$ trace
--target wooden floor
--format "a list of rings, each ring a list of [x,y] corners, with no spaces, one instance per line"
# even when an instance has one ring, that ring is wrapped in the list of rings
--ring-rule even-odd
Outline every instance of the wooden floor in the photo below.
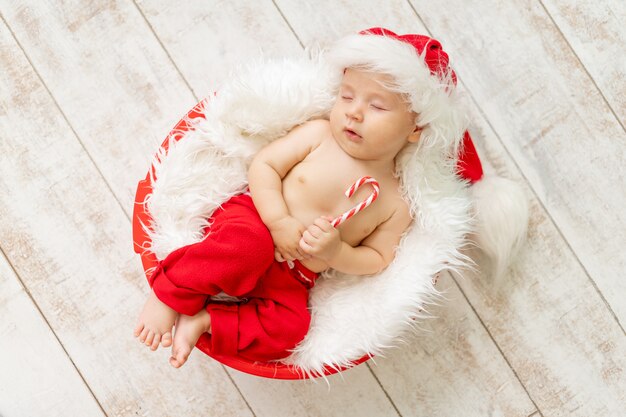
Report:
[[[582,416],[626,417],[626,250],[626,1],[592,0],[385,1],[344,0],[304,1],[73,1],[57,2],[0,0],[0,417],[31,416],[482,416]],[[503,281],[495,284],[486,276],[444,277],[440,284],[448,299],[434,310],[439,317],[423,324],[424,332],[407,345],[345,373],[320,383],[265,380],[230,370],[196,352],[181,371],[169,368],[167,351],[150,352],[132,338],[132,328],[148,291],[138,257],[132,252],[130,220],[136,183],[146,173],[151,155],[174,123],[199,99],[217,89],[235,65],[258,55],[295,55],[314,41],[326,41],[370,26],[384,26],[401,33],[426,33],[442,41],[456,70],[472,116],[472,131],[487,169],[522,183],[532,204],[529,242]]]

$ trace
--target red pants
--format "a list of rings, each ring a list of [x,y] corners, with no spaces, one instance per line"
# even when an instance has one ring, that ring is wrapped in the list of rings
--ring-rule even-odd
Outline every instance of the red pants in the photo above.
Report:
[[[159,263],[151,278],[151,286],[159,299],[181,314],[194,315],[205,307],[211,316],[211,351],[215,354],[232,356],[237,355],[250,360],[266,361],[286,357],[291,349],[303,339],[309,327],[310,315],[307,308],[308,292],[318,275],[297,263],[292,270],[286,262],[280,263],[274,260],[274,247],[271,235],[259,216],[249,195],[244,194],[233,197],[214,213],[208,236],[203,241],[176,250]],[[236,303],[212,302],[210,297],[221,292],[244,300]]]

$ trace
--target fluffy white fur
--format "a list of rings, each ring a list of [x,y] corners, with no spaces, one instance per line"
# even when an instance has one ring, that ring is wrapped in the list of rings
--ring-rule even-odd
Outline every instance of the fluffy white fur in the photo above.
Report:
[[[162,148],[153,160],[153,191],[145,201],[153,220],[152,226],[145,225],[152,242],[149,250],[155,253],[158,259],[162,259],[175,249],[202,240],[210,215],[219,205],[247,187],[246,171],[253,155],[272,140],[282,136],[293,127],[315,117],[321,117],[328,111],[334,98],[328,86],[335,84],[337,79],[322,60],[305,59],[259,62],[240,68],[239,74],[223,87],[215,97],[202,101],[204,118],[189,120],[194,128],[186,132],[171,132],[166,153]]]
[[[170,141],[169,151],[160,153],[154,160],[153,193],[145,200],[154,223],[145,226],[153,243],[150,249],[161,259],[175,249],[201,240],[210,215],[222,203],[246,188],[246,171],[251,159],[260,148],[306,120],[326,115],[332,105],[343,67],[372,63],[372,58],[366,59],[369,50],[386,50],[384,57],[375,57],[373,61],[383,65],[369,69],[385,72],[389,69],[410,68],[399,75],[399,86],[410,86],[410,99],[419,115],[417,123],[424,128],[420,142],[405,149],[397,159],[397,173],[401,179],[402,191],[415,220],[403,237],[392,264],[380,274],[365,277],[349,276],[333,271],[325,272],[310,293],[311,327],[306,337],[284,362],[310,375],[322,374],[324,366],[349,366],[352,361],[366,354],[381,355],[386,348],[396,345],[419,318],[426,314],[426,307],[438,293],[431,281],[435,274],[445,269],[458,271],[472,262],[460,252],[474,228],[470,197],[466,183],[457,178],[454,172],[459,143],[466,123],[454,93],[447,84],[432,76],[415,52],[393,42],[391,46],[405,51],[387,49],[378,45],[360,51],[357,42],[337,46],[328,57],[258,62],[240,71],[212,98],[204,102],[204,119],[191,120],[194,127],[178,142]]]
[[[510,180],[495,176],[486,176],[471,187],[474,209],[477,219],[477,229],[474,237],[477,244],[492,261],[492,277],[497,280],[503,276],[507,267],[524,242],[527,231],[529,211],[528,201],[520,186]]]

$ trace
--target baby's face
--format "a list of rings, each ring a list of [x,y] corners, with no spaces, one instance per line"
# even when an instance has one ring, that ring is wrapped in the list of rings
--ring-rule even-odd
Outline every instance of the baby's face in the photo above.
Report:
[[[389,76],[382,74],[377,74],[349,68],[345,71],[336,102],[331,111],[330,118],[331,129],[335,139],[345,152],[358,159],[369,160],[392,160],[403,147],[409,142],[416,142],[419,138],[419,133],[416,129],[415,121],[416,115],[411,110],[400,94],[390,91],[381,84],[390,80]]]

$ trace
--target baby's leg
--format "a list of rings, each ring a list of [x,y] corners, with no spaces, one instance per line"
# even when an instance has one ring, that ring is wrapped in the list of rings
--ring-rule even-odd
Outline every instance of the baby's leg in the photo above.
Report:
[[[154,292],[152,291],[139,317],[137,325],[134,330],[134,336],[139,338],[140,341],[150,347],[153,351],[157,349],[160,343],[164,347],[169,347],[172,343],[172,328],[177,317],[178,313],[158,299]]]
[[[259,279],[274,261],[274,246],[270,232],[263,223],[255,209],[250,196],[236,196],[223,205],[213,216],[210,232],[202,241],[179,248],[168,255],[166,259],[160,262],[150,278],[153,290],[163,302],[182,314],[194,317],[205,305],[209,296],[213,296],[222,292],[235,297],[243,297],[257,286]]]
[[[213,310],[211,304],[194,316],[180,315],[177,320],[172,349],[172,355],[169,361],[173,367],[179,368],[186,362],[191,352],[202,334],[206,332],[211,333],[211,315],[214,315],[216,326],[224,321],[229,324],[216,328],[213,341],[213,353],[224,354],[228,356],[240,355],[252,360],[264,361],[279,359],[289,355],[289,350],[303,339],[309,326],[310,318],[306,306],[306,295],[301,303],[293,303],[289,306],[278,304],[271,300],[259,299],[253,299],[245,303],[227,310],[220,308]],[[223,314],[233,314],[240,318],[235,320],[234,327],[231,319]]]
[[[275,262],[264,277],[262,283],[246,302],[232,305],[208,302],[207,309],[211,318],[211,352],[216,355],[235,356],[257,361],[266,361],[284,358],[290,354],[289,350],[296,346],[305,336],[310,324],[310,314],[307,307],[308,291],[303,284],[294,277],[287,265]]]
[[[176,329],[173,342],[171,358],[169,360],[170,364],[176,368],[180,368],[187,360],[192,350],[203,333],[210,331],[211,323],[211,319],[209,314],[206,309],[202,309],[199,313],[194,316],[188,316],[181,313],[176,322]]]
[[[160,344],[166,347],[172,344],[172,329],[178,313],[193,317],[202,310],[209,296],[223,292],[235,296],[243,295],[255,288],[259,279],[273,261],[274,251],[271,236],[257,213],[249,196],[237,196],[226,203],[212,217],[211,233],[202,241],[175,250],[160,262],[149,278],[153,293],[144,307],[134,332],[135,336],[155,350]]]

